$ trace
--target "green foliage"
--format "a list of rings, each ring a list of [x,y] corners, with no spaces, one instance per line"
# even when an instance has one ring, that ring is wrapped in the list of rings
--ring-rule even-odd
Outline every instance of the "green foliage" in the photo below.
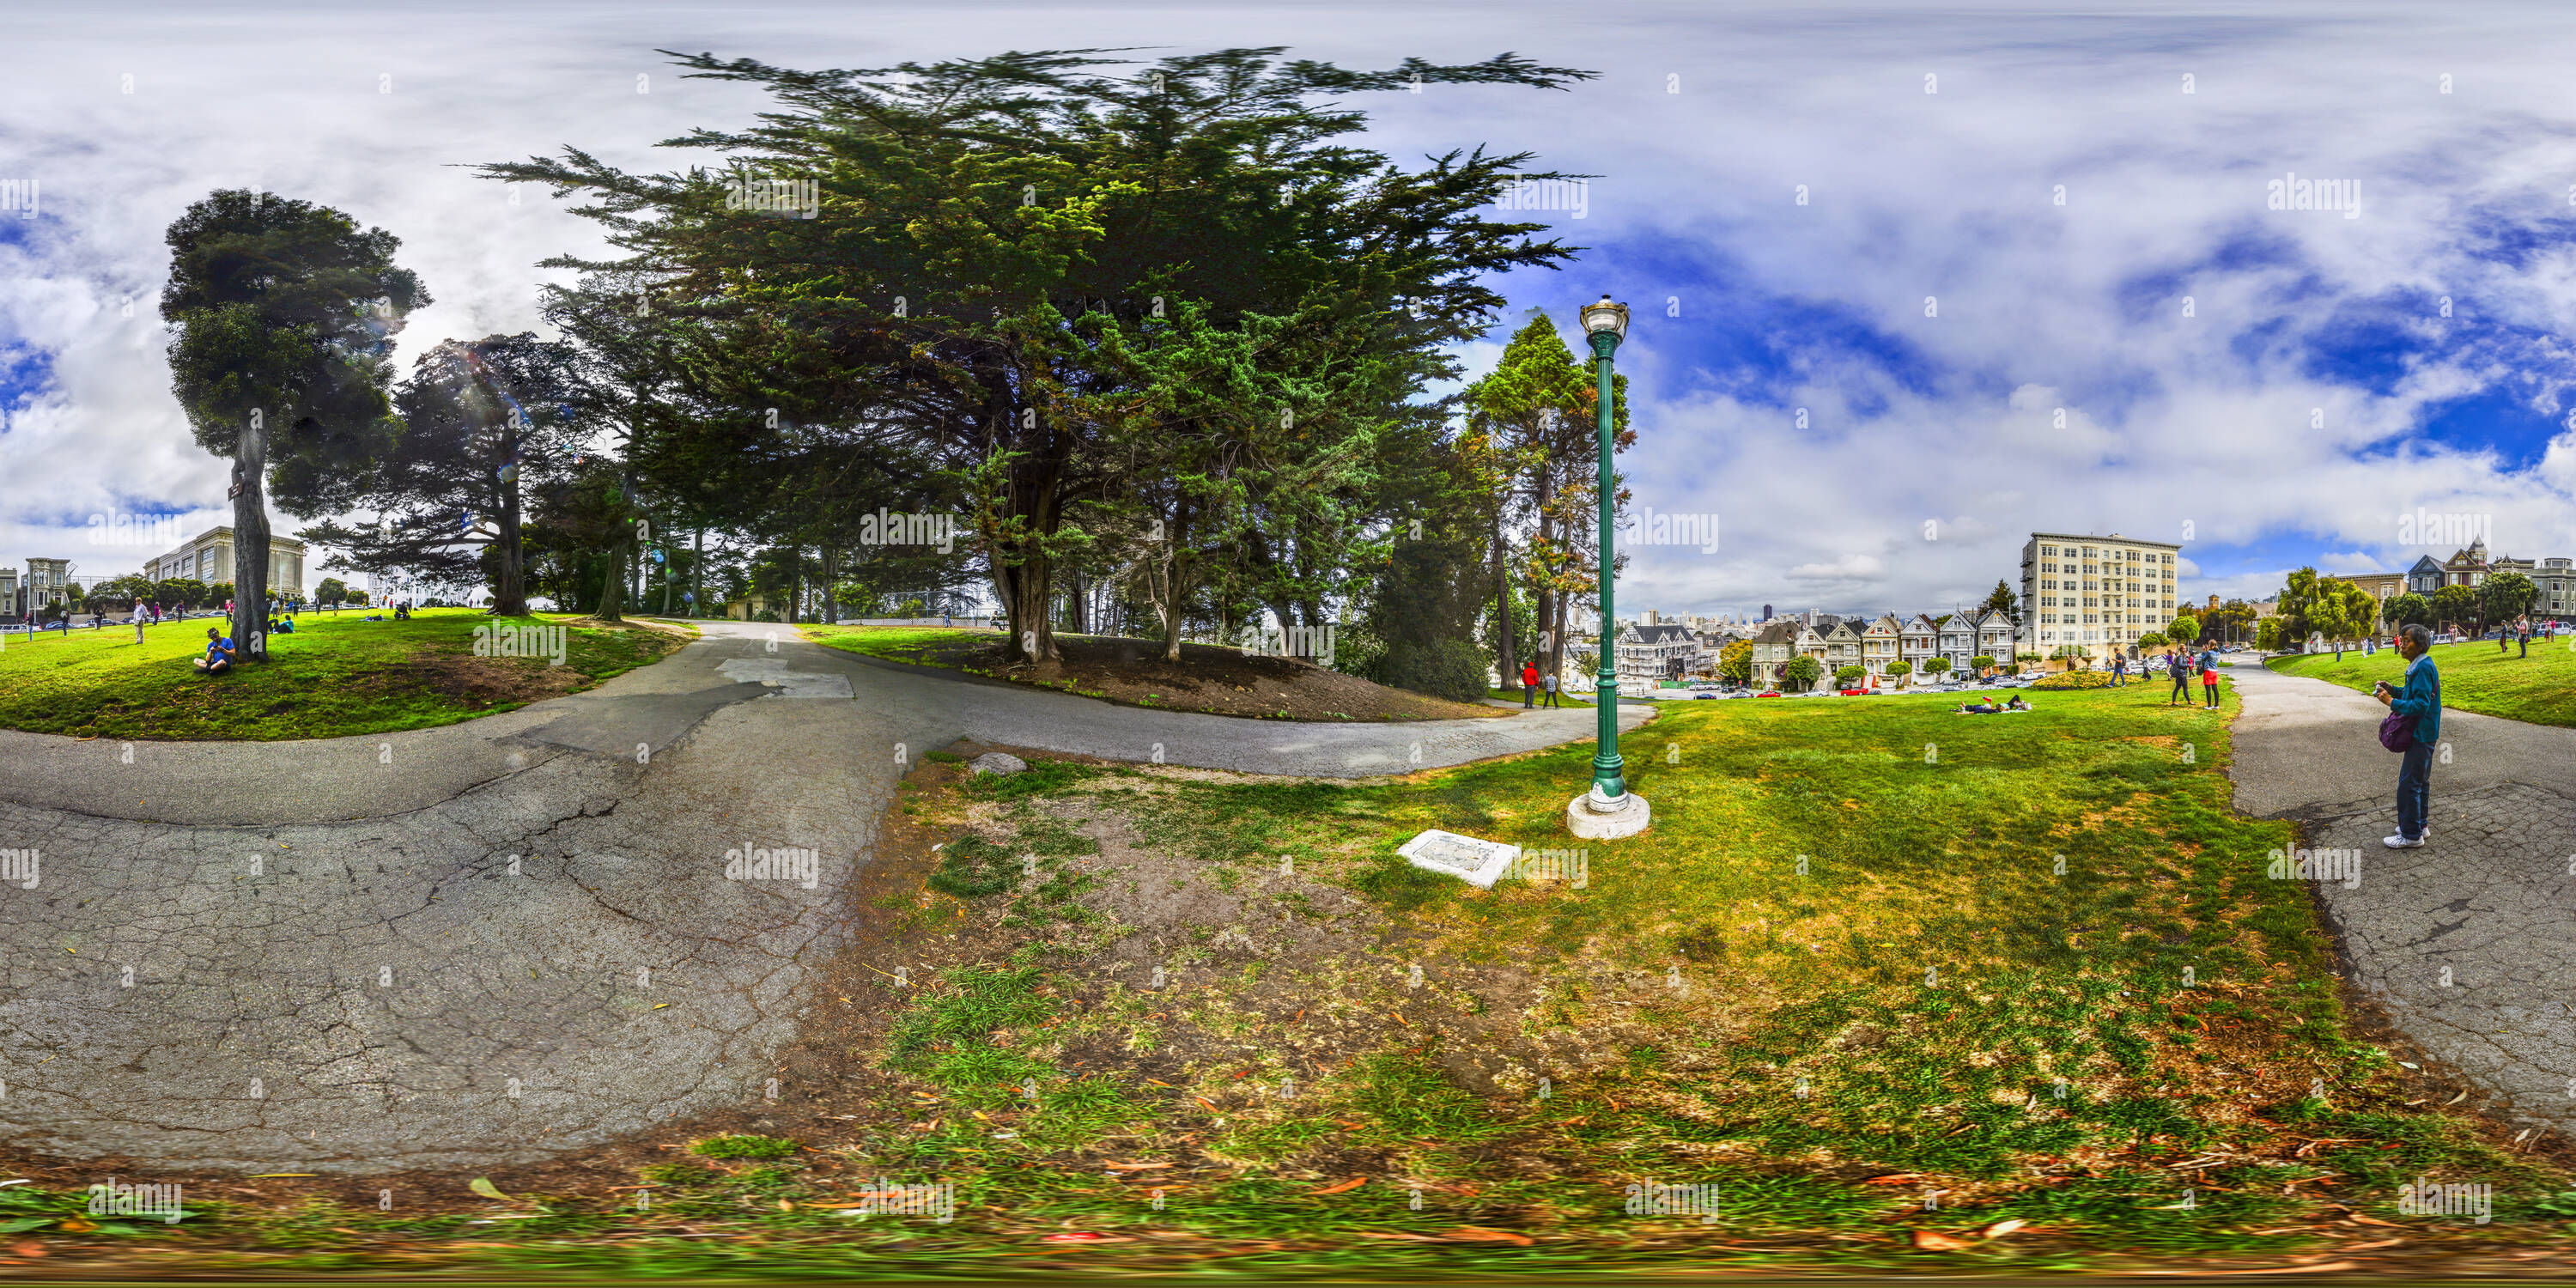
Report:
[[[1475,702],[1486,694],[1486,657],[1475,645],[1465,640],[1452,639],[1425,642],[1401,641],[1390,647],[1385,665],[1386,681],[1391,686],[1453,701]]]
[[[1884,670],[1886,674],[1893,677],[1904,677],[1910,675],[1915,668],[1912,662],[1900,659],[1889,663]]]
[[[2198,641],[2201,631],[2201,626],[2197,618],[2188,614],[2174,617],[2162,633],[2168,642],[2188,644]]]
[[[2528,577],[2518,571],[2508,569],[2489,574],[2478,588],[2480,605],[2484,612],[2484,620],[2489,623],[2510,622],[2528,611],[2538,596],[2538,589]]]
[[[2412,591],[2387,598],[2382,608],[2382,619],[2391,626],[2418,624],[2431,625],[2434,620],[2434,602],[2426,596]]]
[[[1844,687],[1849,687],[1867,674],[1866,668],[1856,664],[1850,664],[1837,669],[1834,676],[1838,684]]]
[[[1790,660],[1782,669],[1780,673],[1784,681],[1802,688],[1811,688],[1822,678],[1823,672],[1821,663],[1811,656],[1800,656]]]
[[[692,1142],[688,1151],[699,1156],[717,1159],[779,1159],[793,1156],[798,1148],[795,1141],[754,1134],[739,1135],[720,1135]]]
[[[1979,612],[1999,612],[2009,617],[2019,616],[2017,596],[2007,581],[1999,578],[1997,584],[1981,604]]]
[[[1943,675],[1950,669],[1950,661],[1946,656],[1935,654],[1924,659],[1920,667],[1925,674],[1936,677]]]
[[[2111,686],[2114,677],[2108,672],[2092,669],[2077,669],[2052,674],[2033,681],[2030,687],[2034,689],[2065,690],[2105,688]]]
[[[1980,671],[1990,669],[1997,665],[1997,659],[1991,655],[1976,655],[1969,660],[1972,668]]]
[[[1751,675],[1753,646],[1751,640],[1734,640],[1721,647],[1716,669],[1720,675],[1740,683],[1748,681]],[[1906,674],[1893,668],[1904,665],[1910,671],[1910,665],[1902,662],[1891,663],[1889,674]]]
[[[2151,631],[2140,635],[2136,642],[2141,649],[2150,649],[2167,647],[2172,641],[2166,636],[2160,633]]]

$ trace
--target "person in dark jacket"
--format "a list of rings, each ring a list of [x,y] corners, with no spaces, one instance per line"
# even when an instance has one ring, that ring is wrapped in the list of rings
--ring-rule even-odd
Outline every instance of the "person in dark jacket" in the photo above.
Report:
[[[2179,646],[2169,650],[2167,657],[2167,670],[2173,686],[2168,702],[2169,707],[2177,700],[2185,704],[2191,703],[2190,684],[2191,671]]]
[[[2388,848],[2418,848],[2426,842],[2429,805],[2429,771],[2440,735],[2441,702],[2439,673],[2428,653],[2431,640],[2430,631],[2420,624],[2410,624],[2399,634],[2398,649],[2408,660],[2403,689],[2393,691],[2383,680],[2374,694],[2393,714],[2414,718],[2413,733],[2401,759],[2397,798],[2398,833],[2383,839]]]

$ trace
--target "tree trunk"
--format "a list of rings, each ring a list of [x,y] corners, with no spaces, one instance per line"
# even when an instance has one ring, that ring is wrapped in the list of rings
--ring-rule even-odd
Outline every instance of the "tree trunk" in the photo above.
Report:
[[[231,621],[236,663],[266,662],[266,617],[267,575],[271,536],[264,500],[264,477],[268,440],[261,411],[254,410],[249,424],[242,430],[235,455],[233,495],[234,511],[234,607]]]
[[[527,616],[529,611],[526,600],[524,558],[520,535],[521,501],[516,475],[500,486],[496,545],[498,566],[495,587],[495,601],[490,614],[498,616]],[[514,433],[505,442],[504,461],[515,459],[518,439]]]
[[[702,524],[695,529],[691,577],[690,600],[691,616],[703,616],[705,607],[703,597],[703,543],[704,529]]]
[[[593,615],[601,621],[622,621],[621,615],[626,576],[626,558],[630,541],[621,540],[611,547],[610,556],[611,565],[604,580],[601,603]]]

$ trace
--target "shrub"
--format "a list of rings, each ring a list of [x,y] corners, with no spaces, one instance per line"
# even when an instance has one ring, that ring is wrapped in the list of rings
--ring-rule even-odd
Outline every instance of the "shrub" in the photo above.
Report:
[[[1848,665],[1836,670],[1835,677],[1837,684],[1843,687],[1850,687],[1867,673],[1864,667],[1857,665]]]
[[[1971,658],[1970,663],[1972,667],[1981,671],[1994,668],[1997,664],[1997,659],[1991,655],[1978,655]]]
[[[2030,688],[2060,690],[2107,688],[2111,683],[2111,677],[2108,673],[2097,670],[2070,670],[2047,676],[2032,683]]]
[[[1438,640],[1425,643],[1402,641],[1389,647],[1385,665],[1389,683],[1394,687],[1456,702],[1479,702],[1487,693],[1488,660],[1476,646],[1464,640]]]

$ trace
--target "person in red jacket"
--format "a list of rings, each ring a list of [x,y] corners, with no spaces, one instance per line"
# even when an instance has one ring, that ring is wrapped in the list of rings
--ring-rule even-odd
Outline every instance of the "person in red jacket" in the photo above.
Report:
[[[1533,663],[1525,663],[1521,676],[1524,687],[1524,709],[1533,707],[1535,703],[1535,696],[1539,679],[1538,671]]]

